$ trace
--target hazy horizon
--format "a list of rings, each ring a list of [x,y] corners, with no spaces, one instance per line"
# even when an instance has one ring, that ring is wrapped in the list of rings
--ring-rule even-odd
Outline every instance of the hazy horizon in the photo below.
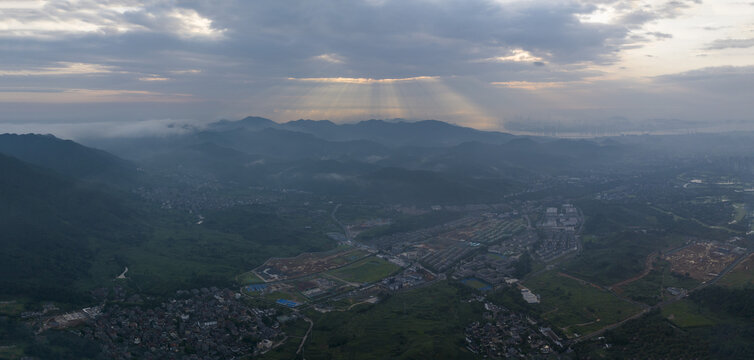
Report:
[[[101,128],[104,133],[161,122],[200,124],[224,118],[237,119],[253,114],[283,122],[302,118],[327,119],[339,123],[377,118],[435,119],[477,129],[535,133],[588,133],[720,131],[750,127],[754,84],[754,3],[734,0],[707,2],[696,0],[673,1],[575,0],[561,2],[504,0],[492,1],[391,1],[262,3],[235,1],[218,3],[205,1],[172,2],[116,0],[106,2],[21,0],[0,3],[0,108],[0,129],[61,129],[65,123]]]

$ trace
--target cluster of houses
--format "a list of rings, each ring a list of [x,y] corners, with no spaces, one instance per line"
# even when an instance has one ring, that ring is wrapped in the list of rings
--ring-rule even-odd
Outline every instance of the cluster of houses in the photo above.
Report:
[[[495,305],[489,302],[485,302],[485,312],[483,316],[484,320],[471,323],[465,330],[467,348],[472,352],[481,356],[492,359],[515,358],[531,358],[537,354],[548,354],[560,351],[563,347],[560,338],[551,329],[538,327],[536,321],[524,315],[513,312],[504,307]]]
[[[175,298],[165,302],[154,308],[143,308],[139,306],[127,306],[111,305],[87,326],[81,330],[81,335],[102,344],[103,356],[110,359],[129,359],[133,358],[152,359],[192,358],[199,359],[231,359],[246,354],[258,354],[270,349],[276,340],[283,336],[275,317],[277,309],[262,309],[251,307],[245,303],[237,292],[225,289],[221,290],[213,287],[178,292]]]

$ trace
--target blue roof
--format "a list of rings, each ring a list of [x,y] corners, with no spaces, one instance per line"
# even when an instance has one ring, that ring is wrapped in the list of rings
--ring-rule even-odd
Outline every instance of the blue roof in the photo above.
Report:
[[[276,302],[279,304],[290,307],[295,307],[300,305],[300,303],[290,300],[282,299],[278,299]]]
[[[265,284],[250,284],[252,285],[248,285],[244,288],[248,291],[260,291],[266,288],[268,286]]]

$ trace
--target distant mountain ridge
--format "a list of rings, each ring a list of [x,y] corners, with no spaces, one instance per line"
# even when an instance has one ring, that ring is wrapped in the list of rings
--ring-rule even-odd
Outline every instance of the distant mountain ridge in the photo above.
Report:
[[[307,133],[327,141],[345,141],[364,140],[379,143],[386,146],[395,147],[407,146],[438,147],[452,146],[471,141],[496,144],[505,143],[517,137],[511,134],[492,131],[483,131],[435,120],[425,120],[413,122],[398,119],[394,121],[378,120],[373,119],[355,123],[337,124],[327,120],[306,120],[302,119],[283,123],[278,123],[262,117],[247,117],[241,120],[235,121],[222,120],[211,124],[207,127],[207,131],[229,131],[248,130],[257,131],[269,128]]]

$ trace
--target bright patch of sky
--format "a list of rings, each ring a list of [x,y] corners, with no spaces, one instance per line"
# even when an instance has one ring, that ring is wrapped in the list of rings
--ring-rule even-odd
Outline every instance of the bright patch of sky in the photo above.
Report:
[[[754,3],[742,0],[533,0],[369,0],[340,2],[329,0],[253,1],[83,0],[0,0],[0,67],[0,132],[4,123],[87,121],[100,123],[173,118],[201,121],[257,115],[284,121],[305,118],[351,121],[379,118],[437,119],[480,128],[511,130],[511,124],[576,122],[594,125],[618,120],[649,124],[657,119],[674,119],[671,123],[703,124],[713,127],[724,122],[754,123]]]

